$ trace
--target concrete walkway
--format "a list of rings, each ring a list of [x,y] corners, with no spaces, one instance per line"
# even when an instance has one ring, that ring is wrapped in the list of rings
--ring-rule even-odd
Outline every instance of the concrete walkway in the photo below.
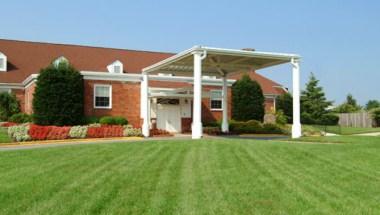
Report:
[[[367,133],[359,134],[355,134],[355,136],[380,136],[380,132],[374,132],[372,133]]]

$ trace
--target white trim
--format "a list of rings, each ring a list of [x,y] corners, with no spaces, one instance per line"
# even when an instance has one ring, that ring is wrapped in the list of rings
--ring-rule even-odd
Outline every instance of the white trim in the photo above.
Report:
[[[215,48],[211,47],[195,46],[191,48],[177,54],[150,66],[143,68],[142,72],[151,72],[159,70],[184,58],[189,57],[195,52],[207,52],[207,54],[218,54],[234,56],[258,58],[278,60],[285,61],[282,63],[286,63],[291,61],[291,59],[299,59],[300,55],[283,53],[263,52],[251,51],[232,49]],[[266,66],[256,68],[259,69],[266,67]]]
[[[4,89],[24,89],[24,86],[22,84],[14,83],[0,83],[0,88],[2,89],[6,88]]]
[[[209,98],[210,100],[210,111],[223,111],[223,91],[222,90],[212,89],[214,90],[210,90]],[[212,108],[212,101],[215,100],[213,101],[218,101],[220,100],[222,102],[221,104],[221,108]],[[216,99],[212,99],[212,92],[220,92],[222,96],[220,99]]]
[[[130,74],[120,73],[120,74],[104,72],[96,71],[82,71],[80,72],[83,76],[83,79],[86,80],[99,80],[118,81],[124,81],[137,82],[141,82],[142,78],[142,75],[140,74],[134,74],[128,73]]]
[[[123,74],[124,72],[123,63],[121,61],[117,60],[107,66],[107,69],[109,73],[118,74]],[[120,72],[118,73],[115,72],[115,66],[119,66],[120,68]]]
[[[100,84],[94,84],[93,91],[93,108],[96,109],[112,109],[112,85]],[[99,87],[109,87],[109,106],[107,107],[100,106],[96,106],[96,88]]]
[[[3,61],[4,64],[3,67],[0,67],[0,72],[7,72],[7,56],[1,52],[0,53],[0,59],[3,59],[4,63]]]

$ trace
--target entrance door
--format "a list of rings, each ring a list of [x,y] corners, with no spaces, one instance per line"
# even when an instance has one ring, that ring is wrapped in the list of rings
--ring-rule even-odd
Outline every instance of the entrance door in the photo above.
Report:
[[[169,132],[176,133],[180,133],[181,131],[181,120],[180,107],[179,102],[173,102],[173,100],[162,100],[157,102],[157,128],[160,129],[165,130]]]

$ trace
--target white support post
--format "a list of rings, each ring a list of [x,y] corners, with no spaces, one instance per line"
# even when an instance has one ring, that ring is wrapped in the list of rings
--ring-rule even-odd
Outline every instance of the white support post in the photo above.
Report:
[[[202,109],[202,61],[206,56],[206,52],[197,51],[193,53],[194,61],[194,69],[193,98],[193,111],[192,132],[192,139],[199,139],[203,136],[203,132],[202,119],[201,121],[202,113],[201,115]]]
[[[293,117],[292,134],[292,138],[298,138],[302,136],[302,129],[300,121],[300,69],[299,60],[297,59],[292,59],[291,62],[292,66],[293,86]]]
[[[228,115],[228,91],[227,78],[225,73],[223,76],[223,81],[222,98],[222,112],[223,110],[222,119],[222,123],[221,128],[222,132],[227,133],[229,132]]]
[[[148,75],[147,73],[143,73],[143,78],[141,84],[141,113],[143,121],[142,129],[142,133],[144,137],[149,137],[150,133],[150,116],[149,101],[148,92],[149,94],[148,85],[149,87]]]

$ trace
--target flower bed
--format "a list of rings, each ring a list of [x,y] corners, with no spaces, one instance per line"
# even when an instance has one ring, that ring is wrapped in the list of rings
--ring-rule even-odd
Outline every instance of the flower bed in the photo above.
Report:
[[[106,125],[94,124],[86,126],[62,126],[64,127],[56,126],[43,126],[32,124],[25,123],[27,124],[8,126],[8,135],[14,140],[18,142],[22,141],[39,140],[57,140],[85,138],[96,138],[119,137],[123,137],[142,136],[141,129],[135,128],[129,125],[124,126],[118,125]],[[7,123],[2,123],[7,125]]]

